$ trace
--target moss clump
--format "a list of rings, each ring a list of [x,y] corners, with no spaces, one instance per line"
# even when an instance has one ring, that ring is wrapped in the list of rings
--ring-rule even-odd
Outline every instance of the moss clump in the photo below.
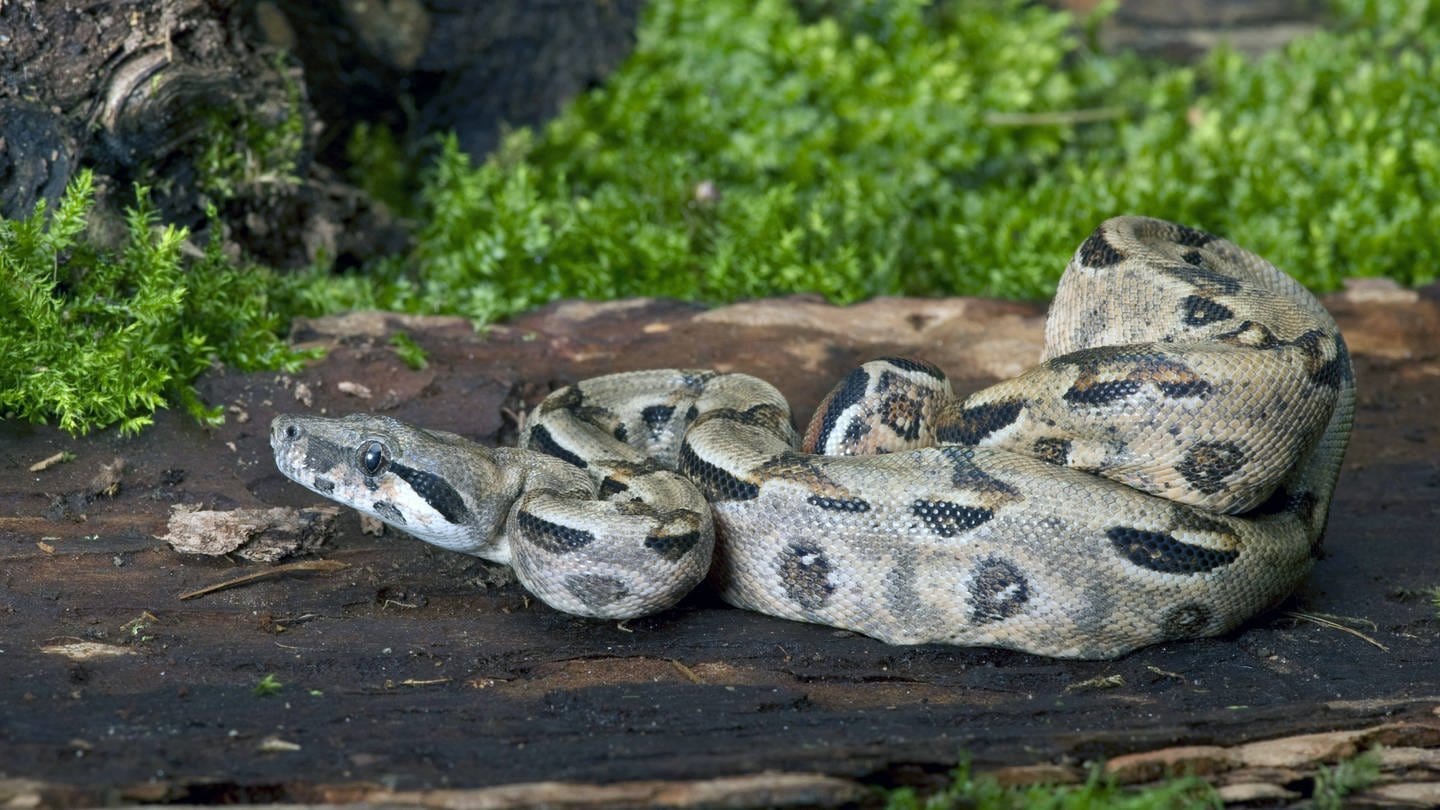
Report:
[[[1339,810],[1347,806],[1346,798],[1349,794],[1363,790],[1376,782],[1381,776],[1381,759],[1378,750],[1373,749],[1347,760],[1343,760],[1330,767],[1320,767],[1315,776],[1311,802],[1317,810]]]
[[[73,434],[117,423],[124,434],[150,424],[153,411],[170,401],[179,402],[203,422],[221,421],[220,409],[205,407],[189,383],[217,359],[242,369],[296,367],[302,356],[290,350],[277,335],[285,322],[270,294],[285,285],[267,271],[234,266],[213,241],[199,259],[187,259],[182,251],[186,230],[159,226],[144,189],[137,189],[137,203],[127,211],[128,241],[117,253],[98,249],[82,238],[93,195],[91,175],[85,171],[75,177],[52,216],[39,203],[30,218],[0,221],[0,312],[6,327],[0,331],[0,416],[37,422],[54,421]]]
[[[952,772],[952,782],[946,789],[923,799],[906,787],[888,794],[887,810],[948,810],[952,808],[966,808],[970,810],[1030,810],[1038,807],[1056,810],[1092,810],[1096,808],[1110,808],[1114,810],[1183,810],[1223,807],[1215,789],[1199,778],[1183,777],[1141,789],[1125,789],[1094,767],[1084,785],[1035,785],[1023,787],[1004,787],[991,777],[973,775],[968,764],[963,763]]]
[[[257,697],[269,697],[279,694],[283,688],[283,684],[276,677],[274,673],[268,673],[260,679],[252,689],[252,694]]]
[[[977,294],[1032,298],[1048,296],[1070,252],[1097,222],[1115,213],[1142,213],[1180,220],[1224,234],[1271,258],[1317,290],[1334,289],[1345,275],[1388,275],[1410,285],[1434,278],[1440,161],[1440,4],[1343,0],[1336,27],[1253,62],[1222,49],[1194,68],[1178,68],[1094,52],[1072,33],[1068,17],[1016,0],[982,3],[825,3],[826,14],[805,17],[789,2],[657,0],[647,9],[634,55],[604,86],[580,98],[541,132],[518,131],[478,167],[450,139],[424,184],[422,226],[408,262],[385,264],[376,286],[349,292],[365,302],[414,310],[460,312],[485,321],[563,296],[667,295],[716,302],[806,289],[846,302],[878,294]]]
[[[418,371],[428,367],[428,356],[425,350],[405,332],[401,331],[391,335],[389,343],[397,355],[410,369]]]
[[[420,164],[420,158],[404,149],[390,130],[381,125],[362,122],[357,124],[346,144],[345,154],[350,166],[348,177],[368,194],[371,199],[385,206],[398,217],[409,217],[415,215],[414,177]]]
[[[255,187],[270,185],[294,185],[298,183],[297,169],[305,138],[305,123],[299,78],[289,69],[284,55],[277,55],[272,66],[283,78],[287,101],[280,108],[268,111],[248,110],[230,107],[210,110],[201,119],[201,149],[196,159],[199,186],[215,202],[227,201]]]

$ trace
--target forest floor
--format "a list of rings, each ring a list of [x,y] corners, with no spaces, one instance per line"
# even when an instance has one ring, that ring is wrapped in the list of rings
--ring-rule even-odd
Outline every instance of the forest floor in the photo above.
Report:
[[[278,563],[178,552],[164,541],[177,505],[217,510],[319,507],[320,499],[281,477],[271,461],[267,427],[275,413],[375,411],[493,443],[514,441],[514,414],[564,382],[612,371],[675,365],[745,371],[776,382],[803,421],[835,380],[857,361],[881,354],[918,354],[947,369],[962,392],[1014,373],[1040,355],[1042,308],[969,299],[884,299],[841,309],[801,296],[707,310],[674,302],[560,303],[477,333],[463,320],[363,313],[298,324],[295,339],[330,351],[298,375],[214,371],[200,381],[201,394],[228,409],[226,425],[209,430],[172,411],[132,439],[107,431],[76,439],[48,427],[0,424],[0,806],[152,802],[362,801],[434,806],[833,805],[874,802],[873,786],[937,785],[962,756],[1012,782],[1083,777],[1085,763],[1106,760],[1129,782],[1158,777],[1167,763],[1210,774],[1236,797],[1303,798],[1315,768],[1382,743],[1409,755],[1389,758],[1371,800],[1440,796],[1440,617],[1432,600],[1440,574],[1440,285],[1413,292],[1373,282],[1327,298],[1354,353],[1359,394],[1354,433],[1331,512],[1324,557],[1287,604],[1222,638],[1156,645],[1111,662],[1062,661],[991,649],[889,646],[858,635],[734,610],[702,590],[665,614],[623,623],[578,620],[535,602],[495,567],[394,534],[365,535],[354,512],[311,515],[301,554]],[[428,368],[407,368],[387,340],[404,330],[429,353]],[[191,592],[254,573],[258,578],[185,599]],[[33,472],[31,466],[61,452],[74,457]]]

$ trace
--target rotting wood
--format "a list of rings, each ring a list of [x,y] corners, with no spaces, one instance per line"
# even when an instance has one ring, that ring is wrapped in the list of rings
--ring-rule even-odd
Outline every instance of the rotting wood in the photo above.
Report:
[[[403,327],[432,349],[429,369],[412,372],[386,350],[386,320],[375,334],[349,336],[327,321],[306,328],[332,345],[328,356],[297,375],[214,373],[199,382],[206,401],[240,408],[252,418],[204,431],[176,412],[159,412],[156,427],[125,443],[124,487],[113,498],[85,499],[94,465],[60,464],[37,476],[24,468],[61,450],[90,460],[113,457],[106,436],[73,439],[51,428],[0,424],[0,617],[0,739],[10,772],[36,777],[75,805],[123,795],[135,801],[316,801],[319,787],[354,792],[386,778],[395,793],[541,782],[600,784],[727,778],[769,770],[819,774],[859,783],[937,785],[965,753],[980,773],[1011,766],[1072,766],[1083,779],[1087,763],[1184,745],[1234,747],[1272,739],[1435,720],[1440,701],[1440,639],[1426,591],[1440,583],[1440,560],[1415,553],[1431,539],[1440,429],[1429,416],[1440,393],[1434,346],[1440,346],[1439,287],[1412,301],[1328,299],[1352,345],[1362,386],[1356,429],[1321,560],[1288,608],[1320,614],[1365,616],[1388,653],[1348,635],[1271,613],[1222,638],[1154,646],[1113,662],[1062,662],[988,649],[889,647],[859,636],[733,610],[702,590],[673,610],[621,626],[558,615],[475,559],[438,551],[396,533],[365,536],[353,512],[338,514],[326,559],[349,566],[343,576],[290,577],[267,565],[179,554],[159,542],[174,503],[205,503],[207,508],[308,508],[320,500],[275,473],[265,427],[277,409],[340,412],[362,406],[334,386],[340,379],[363,382],[395,417],[493,442],[514,433],[501,411],[535,403],[557,383],[638,365],[721,365],[776,380],[803,415],[856,359],[883,354],[923,354],[958,372],[960,388],[977,386],[1040,344],[1040,308],[988,302],[878,301],[849,309],[805,304],[802,319],[777,302],[751,302],[738,313],[643,301],[619,310],[591,307],[582,323],[564,320],[559,306],[532,313],[482,339],[457,319],[409,319]],[[887,340],[879,327],[846,343],[844,323],[903,324],[919,311],[927,315],[912,344]],[[1305,775],[1298,768],[1246,766],[1225,773],[1249,783],[1286,784]],[[132,654],[76,660],[42,648],[78,641],[125,649]],[[828,346],[802,375],[779,345]],[[176,595],[256,572],[246,585],[179,602]],[[571,363],[557,344],[603,346],[610,355]],[[1402,739],[1364,738],[1356,747],[1421,748]],[[282,688],[262,699],[252,689],[271,673]],[[1116,686],[1065,693],[1066,687],[1104,677]],[[259,751],[269,736],[299,749]],[[150,785],[156,762],[167,763],[164,784]],[[637,333],[635,323],[670,325],[652,335]],[[292,397],[301,384],[313,393],[312,407]]]

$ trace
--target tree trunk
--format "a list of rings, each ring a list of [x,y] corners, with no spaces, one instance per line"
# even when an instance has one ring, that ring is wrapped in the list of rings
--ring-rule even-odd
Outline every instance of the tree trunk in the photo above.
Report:
[[[228,240],[269,265],[297,265],[328,256],[348,265],[404,247],[389,215],[343,178],[346,142],[357,121],[375,121],[412,138],[408,154],[422,156],[434,131],[453,130],[472,155],[481,160],[506,126],[536,125],[555,113],[565,100],[602,80],[630,51],[640,0],[598,4],[584,0],[465,2],[458,0],[286,3],[265,0],[72,0],[64,3],[14,0],[0,3],[0,216],[23,217],[42,199],[53,205],[74,173],[84,166],[94,169],[99,200],[97,237],[120,236],[113,214],[133,200],[133,184],[147,185],[166,220],[198,229],[208,226],[207,208],[214,205]]]

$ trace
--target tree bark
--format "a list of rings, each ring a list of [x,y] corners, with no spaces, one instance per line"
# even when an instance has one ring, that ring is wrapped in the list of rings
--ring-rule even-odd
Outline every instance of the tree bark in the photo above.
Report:
[[[478,161],[493,147],[504,128],[542,123],[570,97],[597,83],[630,52],[640,0],[596,4],[583,0],[505,1],[412,0],[281,3],[268,0],[72,0],[64,3],[14,0],[0,3],[0,216],[27,216],[41,199],[53,206],[75,171],[88,166],[96,175],[98,236],[104,241],[124,235],[115,224],[118,211],[133,200],[134,183],[148,186],[166,221],[199,229],[208,225],[207,206],[216,207],[228,240],[263,262],[280,266],[305,264],[327,256],[344,265],[403,249],[403,237],[388,214],[345,179],[345,145],[356,122],[371,120],[398,132],[414,162],[420,164],[435,131],[452,131]]]

